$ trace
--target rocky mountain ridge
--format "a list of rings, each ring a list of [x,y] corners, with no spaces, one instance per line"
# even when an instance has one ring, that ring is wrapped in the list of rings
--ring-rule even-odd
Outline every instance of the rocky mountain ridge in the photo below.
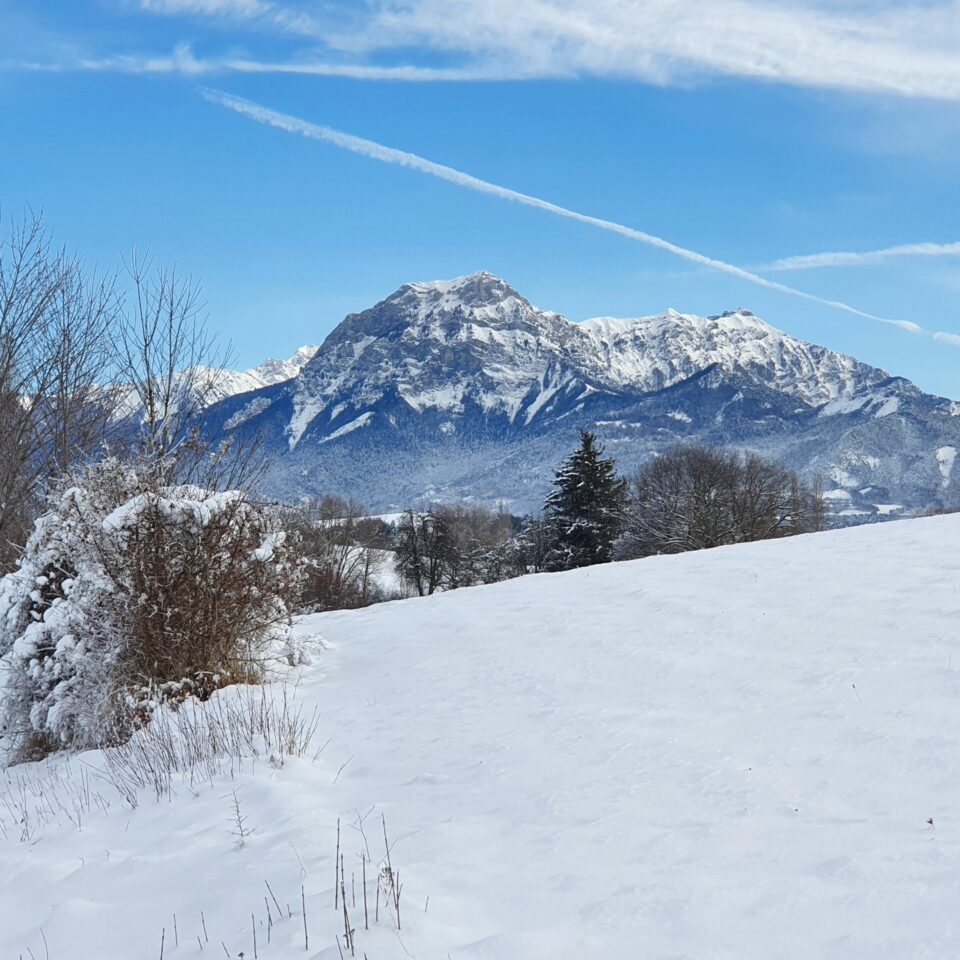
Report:
[[[555,465],[575,443],[579,428],[596,429],[625,469],[673,443],[694,439],[755,449],[810,475],[822,474],[839,515],[862,517],[946,502],[956,494],[949,450],[960,448],[960,404],[923,394],[915,385],[855,359],[784,334],[743,308],[706,318],[672,312],[633,319],[598,318],[579,324],[533,305],[505,282],[487,272],[447,281],[407,284],[371,308],[346,317],[294,376],[224,399],[207,412],[210,431],[258,431],[271,451],[270,491],[286,497],[337,489],[385,509],[429,497],[500,499],[530,507],[545,493]]]

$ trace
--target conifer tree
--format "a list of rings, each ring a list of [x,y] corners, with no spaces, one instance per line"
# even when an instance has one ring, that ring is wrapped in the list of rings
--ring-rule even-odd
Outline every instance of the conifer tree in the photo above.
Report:
[[[559,469],[553,482],[556,489],[547,498],[545,509],[552,526],[554,542],[547,558],[546,569],[561,570],[607,562],[611,559],[613,545],[622,524],[625,483],[616,473],[614,460],[603,456],[604,451],[593,433],[581,430],[581,445]]]

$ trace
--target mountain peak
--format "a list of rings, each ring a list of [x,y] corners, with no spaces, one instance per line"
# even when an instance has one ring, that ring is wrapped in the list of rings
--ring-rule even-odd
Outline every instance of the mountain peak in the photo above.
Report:
[[[486,271],[451,279],[408,283],[369,309],[349,316],[328,336],[320,353],[342,347],[358,356],[359,344],[381,339],[393,340],[407,336],[420,340],[427,337],[447,338],[454,330],[487,328],[500,330],[526,328],[535,335],[542,324],[555,321],[557,315],[538,310],[505,281]]]
[[[486,271],[482,271],[449,280],[410,283],[401,288],[389,299],[408,299],[412,297],[432,304],[451,303],[459,303],[467,307],[494,306],[510,299],[523,303],[527,302],[512,286],[502,279]]]
[[[311,358],[315,355],[319,348],[315,345],[304,345],[297,349],[293,355],[286,359],[269,358],[259,365],[242,373],[258,382],[258,386],[268,386],[295,377]]]
[[[351,410],[360,418],[388,397],[419,414],[428,410],[451,418],[477,408],[486,416],[502,415],[510,426],[570,415],[592,395],[633,396],[664,390],[717,364],[728,375],[745,375],[755,382],[812,407],[853,394],[863,386],[884,381],[888,375],[849,358],[787,336],[743,308],[708,317],[675,312],[633,319],[599,318],[578,324],[532,305],[503,279],[484,271],[448,280],[408,283],[368,310],[348,316],[330,335],[296,381],[293,417],[286,432],[292,449],[315,420],[333,435]]]

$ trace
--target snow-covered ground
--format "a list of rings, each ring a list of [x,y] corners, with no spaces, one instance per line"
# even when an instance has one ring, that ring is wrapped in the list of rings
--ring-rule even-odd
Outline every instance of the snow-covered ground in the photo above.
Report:
[[[338,958],[343,916],[333,908],[337,817],[357,958],[580,960],[587,958],[943,958],[960,956],[960,766],[960,517],[955,514],[542,576],[305,619],[300,634],[320,634],[327,645],[299,675],[299,697],[320,712],[317,746],[331,738],[318,760],[296,759],[277,767],[264,760],[158,803],[146,794],[132,811],[96,777],[98,754],[12,769],[11,780],[60,773],[43,788],[52,811],[25,831],[0,803],[0,958],[136,960],[163,957],[223,956],[252,958],[255,926],[259,958]],[[361,850],[382,859],[384,814],[402,887],[400,931],[381,900],[380,922],[363,927]],[[267,880],[282,908],[266,944],[267,910]],[[242,847],[235,842],[234,791],[249,834]],[[301,884],[311,939],[304,951]]]

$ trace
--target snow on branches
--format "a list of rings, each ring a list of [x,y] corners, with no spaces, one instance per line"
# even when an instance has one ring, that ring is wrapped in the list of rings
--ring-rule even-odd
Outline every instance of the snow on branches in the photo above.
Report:
[[[212,493],[196,486],[164,486],[154,475],[113,459],[82,468],[50,495],[47,512],[38,519],[17,570],[0,580],[1,731],[15,757],[35,756],[67,745],[83,748],[121,739],[148,716],[157,701],[207,696],[222,685],[260,679],[270,656],[281,651],[290,623],[288,600],[297,583],[298,567],[273,514],[238,491]]]

